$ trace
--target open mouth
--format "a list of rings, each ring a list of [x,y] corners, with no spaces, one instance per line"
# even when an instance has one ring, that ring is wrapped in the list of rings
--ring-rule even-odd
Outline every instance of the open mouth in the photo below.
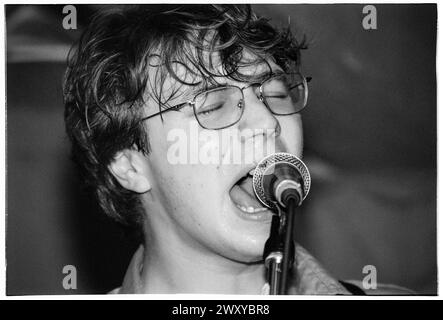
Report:
[[[243,213],[254,216],[265,213],[271,213],[268,208],[264,207],[258,200],[255,195],[253,188],[253,173],[254,169],[251,169],[246,175],[242,177],[234,184],[229,193],[232,201],[239,210]]]

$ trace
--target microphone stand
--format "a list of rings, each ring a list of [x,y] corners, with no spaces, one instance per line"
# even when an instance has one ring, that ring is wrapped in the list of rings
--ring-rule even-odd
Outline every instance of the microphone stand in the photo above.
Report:
[[[270,236],[266,242],[263,257],[265,261],[265,265],[267,269],[267,275],[268,283],[270,287],[269,295],[275,295],[279,294],[280,286],[281,266],[283,259],[283,255],[280,228],[280,221],[281,217],[279,213],[279,215],[273,215],[272,219]]]
[[[284,212],[281,207],[277,205],[278,211],[278,215],[274,215],[272,219],[270,236],[266,242],[263,256],[265,260],[265,265],[267,269],[267,277],[270,288],[270,295],[284,295],[286,292],[286,287],[287,277],[294,260],[294,254],[295,248],[293,240],[293,231],[294,211],[296,207],[296,201],[289,201],[288,212]]]
[[[286,219],[285,230],[284,248],[282,266],[282,272],[280,289],[279,294],[284,296],[287,292],[287,283],[288,275],[292,268],[295,252],[295,246],[293,237],[294,233],[294,222],[295,210],[297,206],[297,199],[292,196],[288,198],[287,205]]]

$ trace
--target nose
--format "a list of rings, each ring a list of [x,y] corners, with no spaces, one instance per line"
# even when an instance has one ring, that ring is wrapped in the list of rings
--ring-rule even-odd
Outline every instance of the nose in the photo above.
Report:
[[[251,87],[244,90],[244,110],[243,115],[239,122],[238,127],[239,131],[245,131],[246,128],[250,131],[256,129],[263,129],[263,134],[270,135],[279,136],[280,132],[280,125],[278,120],[275,116],[267,107],[264,103],[254,91],[255,90]]]

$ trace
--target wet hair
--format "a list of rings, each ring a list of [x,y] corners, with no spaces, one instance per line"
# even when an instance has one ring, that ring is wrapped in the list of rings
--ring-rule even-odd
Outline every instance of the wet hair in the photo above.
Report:
[[[250,64],[263,63],[271,59],[285,71],[291,71],[300,65],[300,50],[305,48],[304,41],[298,43],[288,28],[280,31],[271,26],[268,20],[257,16],[248,5],[148,5],[144,6],[121,6],[104,11],[96,15],[70,53],[63,87],[65,106],[65,120],[67,133],[72,143],[72,154],[86,183],[92,190],[105,213],[122,224],[141,230],[143,215],[139,195],[122,187],[109,171],[108,166],[119,151],[133,148],[149,155],[148,135],[142,119],[145,115],[144,105],[150,99],[156,100],[160,111],[178,91],[179,86],[183,84],[204,87],[221,75],[242,81],[248,76],[241,74],[241,67]],[[178,85],[166,95],[162,90],[163,83],[171,76]],[[245,61],[243,54],[247,50],[255,58]],[[179,65],[186,70],[185,76],[176,72]],[[216,66],[213,58],[215,53],[218,57]]]

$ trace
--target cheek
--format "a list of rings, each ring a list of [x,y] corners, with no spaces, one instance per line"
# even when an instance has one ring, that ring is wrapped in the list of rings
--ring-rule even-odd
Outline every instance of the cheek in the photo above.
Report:
[[[167,211],[175,211],[190,210],[188,202],[192,202],[194,207],[205,209],[210,205],[217,205],[214,199],[216,195],[221,193],[221,184],[219,183],[222,176],[221,170],[217,165],[202,163],[202,160],[210,161],[212,159],[211,155],[217,152],[216,146],[210,138],[202,140],[206,142],[200,142],[189,132],[189,128],[185,128],[160,126],[156,128],[151,127],[151,131],[155,130],[155,140],[151,139],[150,143],[151,147],[151,152],[148,158],[151,179],[154,181],[155,192],[156,198]]]
[[[194,165],[175,165],[159,166],[152,164],[153,172],[155,169],[155,184],[152,190],[154,206],[162,213],[162,220],[167,221],[171,227],[171,231],[180,226],[180,230],[184,230],[186,234],[191,234],[200,239],[203,234],[209,233],[217,225],[221,223],[215,223],[219,217],[217,213],[222,211],[223,204],[223,200],[220,196],[223,192],[216,173],[215,168],[210,168],[210,166]]]

